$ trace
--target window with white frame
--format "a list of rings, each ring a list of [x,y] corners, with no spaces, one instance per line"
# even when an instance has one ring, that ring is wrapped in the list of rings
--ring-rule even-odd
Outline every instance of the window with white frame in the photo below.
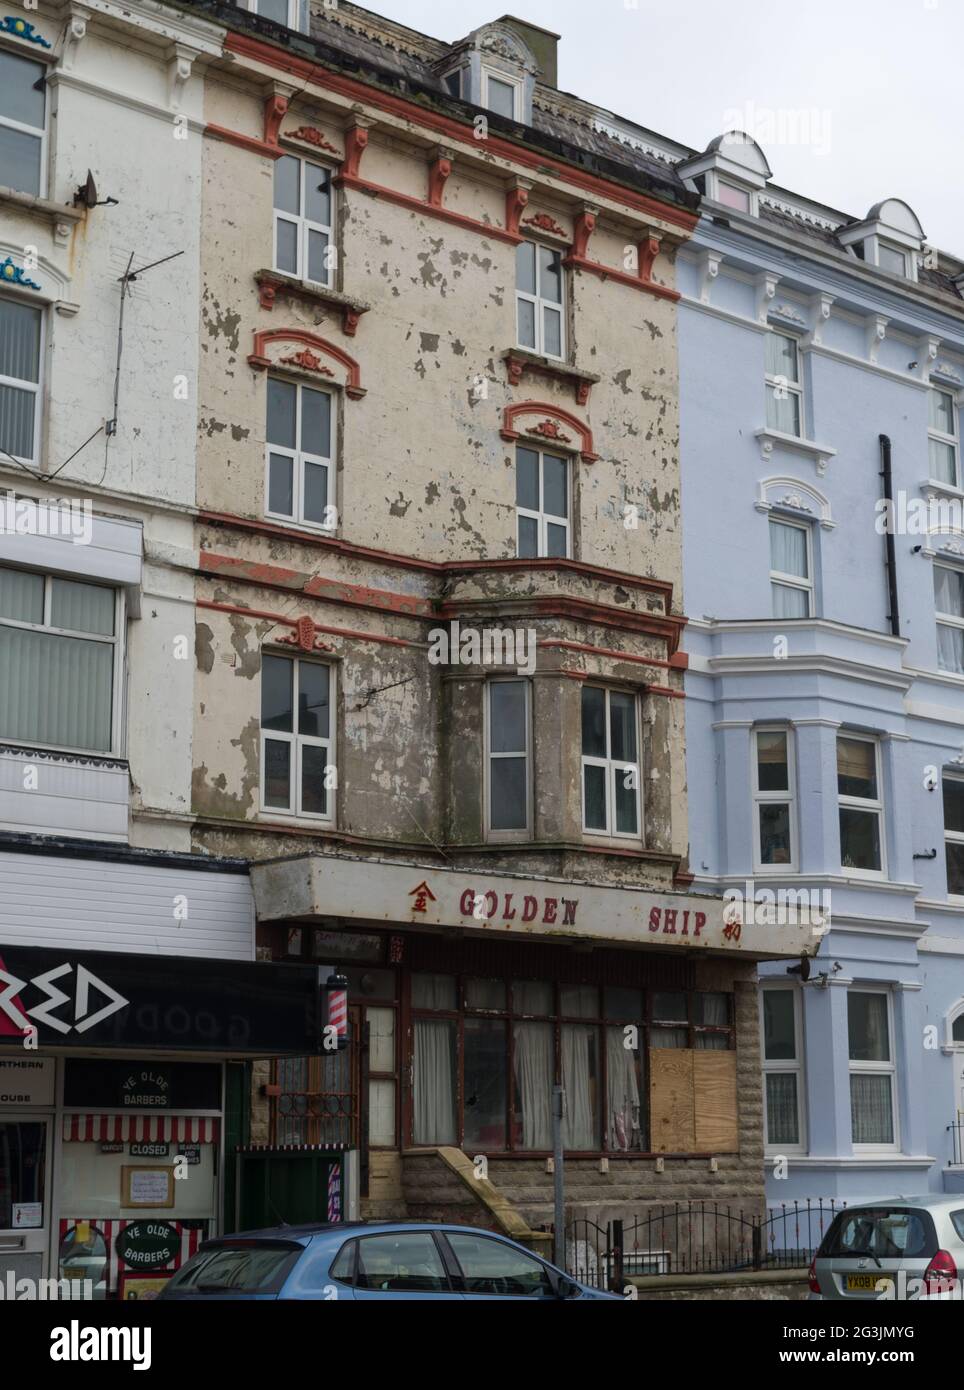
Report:
[[[953,394],[949,391],[933,386],[929,392],[929,425],[928,436],[929,458],[929,478],[955,487],[959,486],[959,431],[958,414]]]
[[[935,564],[933,568],[934,583],[938,665],[941,670],[964,675],[964,570],[954,567]]]
[[[39,446],[41,394],[40,388],[43,328],[42,312],[32,306],[10,298],[0,297],[0,455],[27,463],[36,463]]]
[[[565,457],[521,446],[516,451],[517,554],[520,558],[565,557],[570,556],[570,513],[569,460]]]
[[[333,445],[334,419],[334,398],[331,392],[269,376],[267,385],[266,464],[267,515],[307,525],[333,529],[335,523]]]
[[[497,73],[483,65],[482,72],[482,106],[491,111],[510,120],[520,120],[522,115],[522,81],[501,72]]]
[[[883,869],[883,806],[880,788],[879,745],[874,738],[842,733],[836,740],[841,867],[852,872],[880,874]]]
[[[334,736],[334,669],[327,664],[265,653],[262,658],[261,701],[262,808],[330,822],[334,819],[336,778]]]
[[[241,7],[285,27],[308,34],[309,24],[309,10],[307,0],[239,0]]]
[[[118,658],[121,605],[120,592],[107,586],[0,566],[0,738],[31,745],[41,745],[66,750],[107,753],[114,752],[120,664]]]
[[[487,820],[490,833],[527,831],[530,819],[530,709],[531,685],[527,679],[496,679],[487,682],[486,693],[487,729]]]
[[[752,204],[750,190],[717,177],[716,184],[716,200],[725,206],[748,213],[752,210]]]
[[[964,896],[964,778],[945,774],[943,778],[943,803],[947,894],[953,896]]]
[[[794,802],[793,776],[790,753],[790,734],[786,728],[762,729],[755,730],[753,742],[754,811],[756,826],[756,866],[760,869],[779,867],[785,869],[793,866]]]
[[[795,337],[772,330],[766,334],[766,369],[767,427],[787,435],[803,437],[803,392],[799,346]]]
[[[4,49],[0,49],[0,186],[36,196],[43,195],[46,182],[46,69],[44,65]]]
[[[896,275],[907,276],[907,252],[889,243],[878,240],[877,247],[877,261],[878,267]]]
[[[806,618],[813,615],[813,585],[811,555],[811,534],[809,526],[770,518],[769,523],[771,596],[773,616],[777,618]]]
[[[292,276],[327,287],[331,285],[334,260],[331,171],[324,166],[292,155],[283,155],[274,164],[274,269]]]
[[[641,834],[639,737],[637,698],[633,694],[585,684],[582,689],[581,720],[583,808],[583,829],[586,834],[639,840]]]
[[[767,987],[762,988],[763,1057],[766,1147],[782,1151],[791,1150],[799,1152],[805,1147],[803,1050],[802,1041],[802,1011],[799,991],[795,987]]]
[[[565,349],[564,316],[564,274],[560,252],[535,242],[523,241],[517,248],[517,329],[518,345],[543,356],[559,359],[563,358]]]
[[[892,1034],[891,999],[889,993],[862,989],[850,989],[848,993],[848,1022],[852,1141],[855,1149],[875,1149],[895,1146],[897,1141],[895,1091],[895,1071]]]

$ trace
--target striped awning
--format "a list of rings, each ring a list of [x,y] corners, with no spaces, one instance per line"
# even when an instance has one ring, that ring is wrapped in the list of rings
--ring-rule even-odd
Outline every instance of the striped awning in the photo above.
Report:
[[[69,1141],[132,1142],[161,1142],[170,1141],[204,1143],[217,1143],[220,1135],[220,1123],[219,1118],[136,1114],[97,1114],[85,1113],[64,1115],[63,1139]]]

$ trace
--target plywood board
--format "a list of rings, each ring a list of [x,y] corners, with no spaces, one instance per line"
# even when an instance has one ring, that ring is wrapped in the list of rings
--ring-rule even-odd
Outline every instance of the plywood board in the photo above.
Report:
[[[695,1153],[731,1153],[739,1150],[738,1112],[735,1051],[699,1050],[693,1052],[695,1107]]]
[[[683,1049],[651,1049],[649,1053],[650,1069],[650,1144],[653,1152],[676,1153],[693,1152],[695,1148],[693,1051]]]

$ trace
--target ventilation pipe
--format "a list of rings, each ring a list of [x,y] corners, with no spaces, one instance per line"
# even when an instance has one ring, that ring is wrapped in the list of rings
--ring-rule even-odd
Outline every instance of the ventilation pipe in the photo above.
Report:
[[[894,636],[900,636],[900,624],[893,522],[895,514],[893,494],[891,443],[889,436],[881,433],[879,440],[881,455],[881,471],[880,475],[883,479],[883,494],[889,505],[886,509],[891,523],[885,532],[885,556],[889,601],[889,618],[891,631]]]

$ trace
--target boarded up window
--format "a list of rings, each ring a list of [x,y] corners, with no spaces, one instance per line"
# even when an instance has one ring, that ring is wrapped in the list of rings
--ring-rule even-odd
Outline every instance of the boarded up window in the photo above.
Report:
[[[736,1070],[736,1052],[674,1049],[650,1050],[650,1092],[651,1150],[657,1153],[721,1153],[738,1151],[738,1133]]]

